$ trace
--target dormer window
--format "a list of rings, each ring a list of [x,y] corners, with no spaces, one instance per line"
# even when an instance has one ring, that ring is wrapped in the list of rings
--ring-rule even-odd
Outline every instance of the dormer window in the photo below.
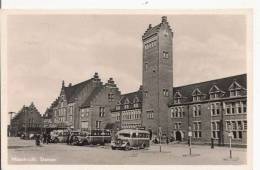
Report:
[[[201,101],[201,97],[202,95],[201,91],[197,88],[193,91],[192,95],[193,99],[193,101]]]
[[[177,104],[181,103],[181,100],[182,96],[180,92],[176,92],[174,96],[174,103]]]
[[[224,92],[219,89],[216,85],[213,85],[210,90],[209,92],[210,98],[211,99],[216,99],[221,97],[221,96]]]
[[[128,98],[126,98],[124,104],[124,109],[129,109],[129,102]]]
[[[133,101],[134,105],[133,103],[134,108],[137,108],[139,105],[139,100],[137,96],[136,96]]]
[[[241,96],[242,93],[241,93],[243,89],[242,86],[235,81],[230,85],[229,90],[230,94],[230,98],[231,97]]]

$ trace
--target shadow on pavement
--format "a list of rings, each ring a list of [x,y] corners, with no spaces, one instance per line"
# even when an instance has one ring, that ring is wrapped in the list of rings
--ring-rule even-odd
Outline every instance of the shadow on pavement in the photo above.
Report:
[[[33,147],[31,146],[8,146],[8,149],[15,149],[26,148]]]

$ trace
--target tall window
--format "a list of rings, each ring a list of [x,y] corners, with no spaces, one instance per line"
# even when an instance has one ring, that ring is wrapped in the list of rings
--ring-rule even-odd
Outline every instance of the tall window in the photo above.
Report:
[[[166,97],[170,96],[169,95],[169,90],[167,89],[163,89],[163,95]]]
[[[211,116],[215,116],[220,115],[220,110],[221,108],[220,103],[212,103],[211,106]]]
[[[147,114],[147,119],[153,119],[154,117],[154,112],[152,111],[148,111],[146,112]]]
[[[201,128],[201,122],[195,122],[194,120],[193,125],[193,138],[201,138],[202,137]]]
[[[168,59],[169,57],[169,53],[165,51],[163,51],[163,57],[164,59]]]
[[[211,124],[212,138],[217,139],[221,138],[220,137],[220,121],[212,121]]]
[[[113,93],[109,93],[108,96],[108,101],[110,102],[114,101],[114,94]]]
[[[181,122],[176,122],[178,123],[174,123],[174,129],[179,130],[181,129]]]
[[[196,105],[194,106],[193,107],[193,117],[199,117],[201,114],[201,106],[200,105]]]
[[[100,107],[99,110],[99,115],[100,117],[104,117],[105,115],[105,108],[104,107]]]
[[[96,121],[96,129],[100,129],[101,127],[101,121]]]
[[[245,101],[242,102],[243,106],[243,113],[246,113],[247,111],[247,102]]]
[[[148,69],[148,63],[147,64],[146,62],[144,67],[146,72]]]

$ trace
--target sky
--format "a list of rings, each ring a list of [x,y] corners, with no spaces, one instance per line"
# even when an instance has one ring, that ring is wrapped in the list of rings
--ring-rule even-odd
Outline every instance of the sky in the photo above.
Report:
[[[161,22],[161,15],[116,15],[112,14],[102,15],[93,15],[88,14],[82,15],[57,15],[9,15],[7,19],[7,81],[8,87],[7,91],[8,111],[16,112],[20,110],[23,105],[29,105],[32,101],[42,114],[58,96],[61,88],[62,80],[64,80],[67,86],[70,82],[73,85],[91,78],[97,71],[103,82],[107,81],[109,77],[113,77],[121,92],[126,93],[137,90],[142,83],[142,36],[149,24],[156,25]],[[246,73],[246,31],[246,17],[242,15],[210,14],[198,15],[167,15],[168,21],[174,32],[173,47],[173,87],[240,74]]]

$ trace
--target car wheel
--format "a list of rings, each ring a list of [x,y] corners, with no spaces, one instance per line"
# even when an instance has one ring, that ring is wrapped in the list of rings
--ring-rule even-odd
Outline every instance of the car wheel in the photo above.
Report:
[[[112,146],[112,148],[111,146],[112,150],[115,150],[116,148]]]

